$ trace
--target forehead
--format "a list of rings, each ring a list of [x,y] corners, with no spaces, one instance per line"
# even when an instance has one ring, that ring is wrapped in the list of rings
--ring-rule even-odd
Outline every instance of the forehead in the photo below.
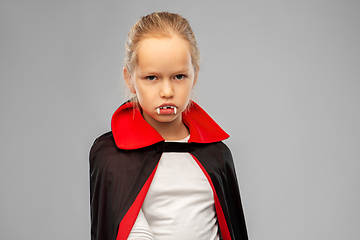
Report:
[[[189,48],[189,44],[183,39],[176,36],[170,38],[166,37],[162,38],[147,38],[142,40],[137,51],[137,67],[143,69],[160,68],[165,69],[167,68],[172,69],[175,67],[185,67],[190,68],[191,64],[191,57]]]

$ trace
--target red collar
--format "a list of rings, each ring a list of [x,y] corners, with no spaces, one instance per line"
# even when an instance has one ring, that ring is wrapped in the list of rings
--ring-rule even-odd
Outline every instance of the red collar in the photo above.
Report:
[[[127,102],[119,107],[115,112],[112,117],[111,125],[112,131],[117,148],[128,150],[141,148],[152,145],[156,143],[164,140],[160,134],[144,120],[139,108],[134,106],[133,102]],[[182,112],[182,119],[185,125],[189,128],[190,134],[189,142],[204,143],[209,143],[221,141],[227,139],[229,136],[201,107],[194,102],[193,101],[190,108],[187,113]]]

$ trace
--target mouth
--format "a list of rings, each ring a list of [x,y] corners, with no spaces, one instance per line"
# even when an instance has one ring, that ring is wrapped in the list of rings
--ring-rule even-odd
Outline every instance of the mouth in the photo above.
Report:
[[[157,114],[176,114],[177,112],[177,108],[176,106],[166,105],[164,106],[158,107],[157,110]]]

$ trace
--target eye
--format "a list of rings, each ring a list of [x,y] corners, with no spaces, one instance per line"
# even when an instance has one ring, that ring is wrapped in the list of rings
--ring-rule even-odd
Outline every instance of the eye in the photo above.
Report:
[[[185,78],[185,75],[183,74],[179,74],[175,76],[176,81],[177,80],[181,80]]]
[[[156,76],[147,76],[146,78],[151,81],[153,81],[157,79]]]

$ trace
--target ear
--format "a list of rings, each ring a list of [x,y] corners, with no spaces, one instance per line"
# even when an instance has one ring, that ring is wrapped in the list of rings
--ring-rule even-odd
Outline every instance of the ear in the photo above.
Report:
[[[126,65],[123,69],[123,76],[125,80],[125,82],[131,93],[136,93],[136,92],[132,78],[131,74],[128,71]]]
[[[200,67],[198,65],[196,72],[194,74],[194,80],[192,88],[194,87],[197,81],[198,76]]]

